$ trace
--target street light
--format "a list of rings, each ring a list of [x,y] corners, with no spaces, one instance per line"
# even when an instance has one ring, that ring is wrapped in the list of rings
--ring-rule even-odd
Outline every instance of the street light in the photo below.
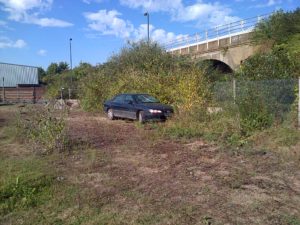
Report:
[[[70,68],[72,71],[72,38],[69,39],[70,49]],[[71,79],[72,81],[72,77],[71,75]]]
[[[145,15],[143,16],[147,16],[147,29],[148,39],[147,40],[149,45],[150,40],[149,27],[149,13],[147,12],[143,14]]]
[[[69,99],[71,99],[71,87],[73,87],[73,77],[72,79],[73,74],[71,73],[73,73],[72,68],[72,38],[69,39],[70,49],[70,62],[71,76],[70,75],[71,80],[71,84],[69,88]]]

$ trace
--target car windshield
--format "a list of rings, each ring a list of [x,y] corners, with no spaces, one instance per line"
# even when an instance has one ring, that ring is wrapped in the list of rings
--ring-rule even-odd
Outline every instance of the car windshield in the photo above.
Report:
[[[159,103],[159,101],[155,98],[149,95],[136,95],[135,98],[138,103]]]

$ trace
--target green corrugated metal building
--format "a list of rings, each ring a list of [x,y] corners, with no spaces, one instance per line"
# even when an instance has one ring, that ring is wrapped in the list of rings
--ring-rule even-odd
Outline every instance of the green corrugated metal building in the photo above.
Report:
[[[37,67],[22,65],[3,63],[0,62],[0,87],[7,87],[28,86],[35,86],[39,84],[38,77],[38,69]]]

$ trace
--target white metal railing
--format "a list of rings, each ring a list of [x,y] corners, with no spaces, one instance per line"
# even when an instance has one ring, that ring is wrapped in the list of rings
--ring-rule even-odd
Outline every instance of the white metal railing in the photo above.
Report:
[[[255,28],[256,24],[265,19],[269,17],[272,14],[266,14],[260,16],[249,18],[244,20],[238,21],[223,25],[217,26],[211,29],[206,30],[202,32],[197,33],[190,35],[183,36],[180,38],[163,44],[163,47],[168,51],[173,51],[179,49],[183,47],[188,47],[196,44],[205,43],[209,42],[213,40],[218,40],[221,38],[233,36],[240,33],[247,33],[251,32]]]

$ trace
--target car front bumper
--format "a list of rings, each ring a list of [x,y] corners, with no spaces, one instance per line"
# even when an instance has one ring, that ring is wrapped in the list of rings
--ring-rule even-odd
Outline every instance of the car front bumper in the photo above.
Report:
[[[166,113],[153,113],[147,112],[145,115],[145,120],[148,121],[164,121],[171,117],[172,117],[173,113],[172,112]]]

